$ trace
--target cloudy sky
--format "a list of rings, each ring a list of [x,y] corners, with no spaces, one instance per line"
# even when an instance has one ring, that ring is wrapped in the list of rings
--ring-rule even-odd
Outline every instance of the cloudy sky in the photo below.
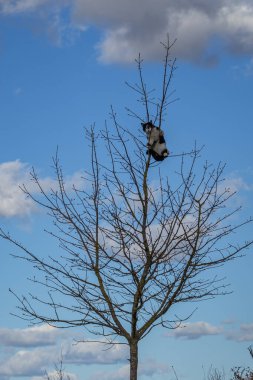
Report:
[[[253,122],[252,92],[253,82],[253,0],[128,0],[0,0],[0,226],[14,233],[17,238],[40,254],[51,252],[51,242],[44,238],[43,229],[47,223],[47,217],[27,199],[19,189],[20,184],[29,185],[33,195],[37,190],[31,185],[29,173],[32,166],[37,169],[45,190],[55,186],[50,161],[58,145],[68,187],[82,182],[81,174],[90,161],[83,128],[95,122],[99,128],[109,116],[110,106],[114,107],[122,124],[137,128],[137,120],[128,117],[124,107],[136,107],[136,96],[124,83],[136,83],[137,75],[134,61],[140,52],[145,62],[145,78],[151,88],[160,88],[162,51],[161,43],[169,32],[171,39],[177,38],[173,53],[177,58],[177,68],[172,88],[178,101],[171,105],[168,116],[168,127],[165,132],[171,153],[177,153],[191,149],[195,141],[201,146],[205,145],[203,157],[214,163],[227,162],[225,184],[238,192],[234,202],[243,206],[242,218],[253,214],[253,162],[252,158]],[[252,268],[252,249],[246,256],[222,269],[220,274],[227,277],[232,293],[225,297],[182,308],[179,312],[190,312],[197,308],[190,320],[180,329],[173,331],[157,330],[140,345],[140,379],[175,380],[174,367],[179,379],[189,380],[202,379],[212,365],[227,371],[233,366],[251,364],[246,348],[253,343]],[[0,268],[0,380],[14,380],[18,378],[40,380],[46,371],[53,376],[56,364],[62,354],[65,370],[71,380],[127,380],[128,369],[127,352],[124,346],[118,345],[106,352],[100,343],[73,344],[73,339],[88,339],[84,331],[56,330],[47,326],[31,327],[9,313],[16,313],[16,299],[8,293],[9,288],[26,294],[30,285],[26,278],[33,274],[25,264],[14,259],[15,249],[0,240],[1,263]],[[238,238],[248,238],[252,233],[252,227],[247,227]],[[164,165],[169,165],[169,158]]]

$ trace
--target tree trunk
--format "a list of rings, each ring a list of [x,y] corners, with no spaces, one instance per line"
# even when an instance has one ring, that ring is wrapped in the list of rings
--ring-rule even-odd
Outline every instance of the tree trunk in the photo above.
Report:
[[[138,359],[138,342],[134,342],[136,341],[132,342],[131,341],[130,348],[130,380],[137,380]]]

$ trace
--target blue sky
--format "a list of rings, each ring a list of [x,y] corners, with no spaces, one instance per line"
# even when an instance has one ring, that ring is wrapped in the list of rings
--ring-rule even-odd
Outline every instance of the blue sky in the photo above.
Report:
[[[174,50],[178,65],[173,84],[179,101],[172,104],[168,116],[168,127],[164,133],[172,154],[191,149],[195,141],[200,145],[205,145],[203,156],[211,162],[226,162],[226,181],[231,188],[238,191],[235,202],[243,205],[242,218],[253,214],[253,162],[252,158],[253,122],[252,92],[253,80],[253,5],[251,0],[218,0],[158,1],[144,0],[135,1],[111,0],[0,0],[0,226],[12,232],[28,246],[43,254],[51,249],[51,242],[44,237],[42,230],[48,222],[46,216],[25,199],[17,185],[29,182],[29,172],[32,165],[38,171],[45,187],[50,187],[53,182],[51,160],[58,146],[62,163],[69,184],[80,181],[80,174],[90,162],[83,129],[95,122],[101,128],[113,105],[122,124],[137,128],[137,121],[127,116],[125,106],[136,107],[136,96],[124,85],[125,81],[136,82],[137,74],[134,60],[140,51],[145,60],[145,77],[150,87],[158,88],[161,80],[161,42],[168,32],[178,40]],[[253,261],[251,248],[244,258],[229,264],[220,271],[228,280],[234,293],[224,297],[181,308],[182,313],[198,307],[184,329],[168,332],[158,329],[140,344],[140,379],[175,380],[172,370],[174,366],[180,380],[202,379],[211,365],[228,371],[232,366],[251,364],[247,348],[253,341],[252,269]],[[10,287],[23,293],[29,291],[29,283],[26,279],[31,273],[31,268],[11,257],[15,248],[0,240],[1,265],[0,270],[1,307],[0,312],[0,380],[13,380],[19,377],[31,380],[39,380],[46,369],[52,372],[62,350],[66,369],[72,380],[123,380],[127,379],[127,353],[121,345],[110,351],[101,351],[101,345],[72,345],[72,338],[86,335],[83,331],[57,330],[44,326],[33,328],[9,314],[15,312],[16,300],[8,293]],[[252,226],[247,226],[238,238],[249,238],[252,234]]]

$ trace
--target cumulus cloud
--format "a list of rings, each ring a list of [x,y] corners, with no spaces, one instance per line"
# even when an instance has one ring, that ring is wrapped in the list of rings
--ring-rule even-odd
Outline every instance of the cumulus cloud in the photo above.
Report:
[[[151,359],[152,360],[150,360],[146,362],[141,362],[139,365],[138,372],[139,376],[144,376],[151,377],[155,375],[166,374],[169,372],[169,366],[165,365],[166,364],[159,363]],[[125,365],[112,372],[98,372],[91,376],[90,380],[98,380],[96,379],[105,380],[128,380],[129,378],[129,365]]]
[[[210,64],[215,63],[222,50],[238,54],[253,54],[253,3],[246,0],[241,1],[239,5],[236,0],[217,0],[210,2],[199,0],[184,0],[176,1],[158,0],[154,2],[150,0],[141,0],[136,3],[110,0],[101,0],[93,2],[89,0],[76,0],[73,4],[73,20],[85,24],[94,23],[104,29],[105,33],[103,39],[99,45],[100,59],[106,62],[116,61],[121,62],[132,61],[140,51],[146,58],[155,59],[160,56],[160,41],[163,41],[168,32],[173,39],[178,38],[175,52],[179,57],[187,60]]]
[[[238,342],[252,342],[253,340],[253,323],[249,324],[242,324],[240,327],[239,331],[232,331],[227,333],[226,335],[228,340],[234,340]]]
[[[66,363],[85,364],[111,364],[119,362],[125,361],[128,355],[128,351],[125,345],[115,344],[109,349],[105,350],[102,343],[98,343],[86,342],[84,343],[79,343],[74,345],[70,344],[63,350],[63,354]]]
[[[102,39],[97,45],[100,60],[104,62],[132,62],[140,51],[146,59],[156,59],[160,57],[161,51],[159,42],[164,40],[168,32],[173,39],[178,38],[175,51],[176,55],[183,59],[204,64],[211,65],[215,63],[223,52],[242,55],[253,55],[253,4],[251,0],[214,0],[210,1],[198,0],[158,0],[154,1],[150,0],[129,1],[119,0],[57,0],[53,2],[46,0],[0,0],[0,11],[4,16],[33,14],[34,18],[42,14],[47,15],[44,20],[51,20],[51,29],[58,32],[58,36],[70,33],[70,29],[80,32],[94,25],[102,31]],[[47,21],[46,28],[50,30],[50,25]]]
[[[190,340],[198,339],[204,336],[217,335],[221,334],[223,330],[221,327],[214,326],[208,323],[203,321],[198,321],[200,322],[189,323],[183,324],[185,325],[174,330],[167,334],[168,336],[172,336],[176,338],[181,338],[185,339]]]
[[[45,325],[43,325],[20,329],[0,328],[0,342],[3,347],[13,347],[5,352],[5,358],[1,358],[0,363],[0,379],[11,376],[42,376],[45,374],[45,370],[56,364],[59,360],[59,355],[60,349],[58,344],[59,342],[64,345],[68,345],[68,332]],[[15,350],[21,347],[27,348],[31,348],[34,350]],[[42,346],[50,346],[45,348]]]
[[[1,198],[0,207],[0,216],[16,216],[27,215],[34,210],[34,205],[31,201],[27,199],[18,186],[29,181],[29,173],[27,165],[17,160],[16,161],[8,162],[0,164],[0,200]]]
[[[28,164],[20,162],[19,160],[11,161],[0,164],[0,217],[27,216],[36,210],[34,202],[26,197],[24,193],[20,188],[20,186],[25,185],[33,195],[39,193],[39,190],[35,184],[30,180],[30,168]],[[77,186],[81,185],[82,181],[80,172],[75,172],[72,176],[66,177],[65,185],[67,190],[70,190],[74,183]],[[45,177],[40,180],[41,185],[45,191],[50,191],[50,189],[56,189],[57,185],[56,181],[53,178]]]
[[[241,324],[238,329],[234,327],[232,328],[228,325],[235,324],[235,320],[227,320],[222,322],[221,326],[214,326],[207,322],[202,321],[191,323],[187,323],[183,326],[171,331],[165,335],[172,337],[185,339],[190,340],[198,339],[204,336],[217,335],[223,335],[226,339],[235,341],[240,342],[253,342],[253,323]]]
[[[110,349],[105,350],[102,343],[81,342],[77,344],[73,344],[73,331],[71,335],[68,330],[58,329],[45,325],[21,329],[14,329],[0,328],[0,341],[3,347],[13,347],[5,352],[5,358],[2,357],[0,361],[0,380],[6,377],[33,376],[35,380],[42,380],[46,370],[52,375],[51,378],[54,379],[55,370],[59,361],[59,353],[61,353],[61,358],[64,364],[69,365],[75,364],[79,365],[102,364],[112,364],[125,362],[128,356],[128,351],[126,346],[116,344]],[[70,380],[76,380],[74,374],[69,374]],[[27,348],[19,350],[20,347]],[[68,373],[64,370],[65,376]]]
[[[41,326],[37,326],[21,329],[0,328],[0,341],[3,346],[22,347],[31,347],[49,345],[55,345],[57,338],[61,337],[66,335],[66,332],[47,325],[43,325]]]
[[[55,349],[50,349],[37,349],[30,351],[21,350],[15,353],[14,355],[0,363],[0,376],[42,376],[45,374],[45,370],[52,364],[57,361],[57,353]]]

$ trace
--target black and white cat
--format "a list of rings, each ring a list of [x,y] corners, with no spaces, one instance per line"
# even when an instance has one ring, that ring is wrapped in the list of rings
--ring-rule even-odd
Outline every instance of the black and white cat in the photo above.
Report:
[[[148,139],[147,146],[148,148],[147,153],[152,155],[153,158],[157,161],[163,161],[169,154],[164,137],[164,132],[159,128],[153,125],[151,121],[146,123],[142,123],[143,130],[146,134]]]

